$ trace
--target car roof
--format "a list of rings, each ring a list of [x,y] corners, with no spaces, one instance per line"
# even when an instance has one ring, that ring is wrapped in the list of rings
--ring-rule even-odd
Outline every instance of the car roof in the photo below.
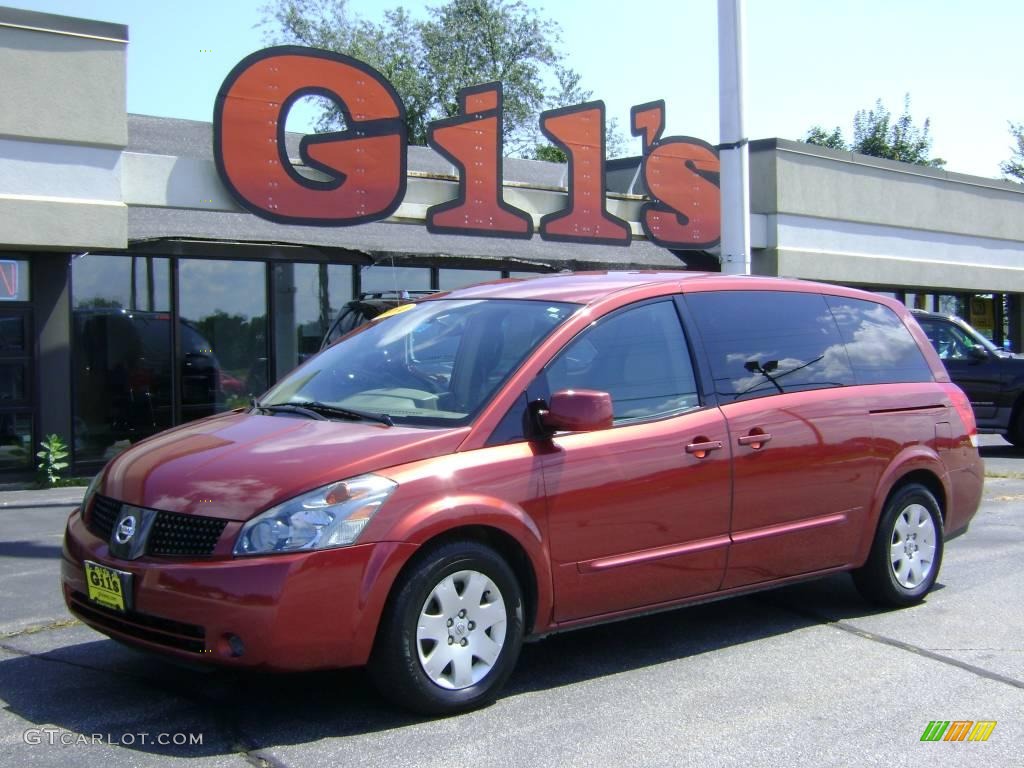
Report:
[[[962,323],[966,322],[957,315],[949,313],[937,312],[914,308],[910,312],[916,317],[922,317],[949,320],[949,321]]]
[[[813,292],[817,291],[869,298],[884,303],[891,303],[882,297],[854,289],[789,278],[767,277],[701,272],[671,271],[608,271],[563,273],[520,279],[503,279],[457,289],[425,299],[429,301],[441,299],[519,299],[567,302],[588,305],[611,295],[629,291],[639,291],[657,285],[677,285],[681,291],[695,290],[782,290]]]

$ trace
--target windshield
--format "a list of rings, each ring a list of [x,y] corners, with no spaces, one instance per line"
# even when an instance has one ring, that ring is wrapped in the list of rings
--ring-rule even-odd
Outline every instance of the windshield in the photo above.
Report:
[[[580,307],[573,304],[526,300],[435,300],[397,308],[339,341],[284,378],[260,401],[260,406],[315,404],[388,417],[396,424],[432,426],[453,426],[469,422],[537,344]]]
[[[974,340],[990,352],[998,354],[1004,351],[988,338],[974,328],[964,320],[960,318],[960,321]]]

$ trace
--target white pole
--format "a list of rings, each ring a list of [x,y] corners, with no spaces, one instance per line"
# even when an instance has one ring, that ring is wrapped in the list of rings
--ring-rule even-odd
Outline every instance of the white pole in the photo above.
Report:
[[[750,251],[749,153],[744,124],[743,96],[745,73],[744,50],[744,18],[745,0],[718,0],[721,197],[722,230],[721,243],[722,272],[730,274],[751,274]]]

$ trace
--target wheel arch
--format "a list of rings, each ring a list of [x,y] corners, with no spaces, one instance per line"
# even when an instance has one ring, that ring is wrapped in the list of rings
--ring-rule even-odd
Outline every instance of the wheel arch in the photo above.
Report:
[[[872,503],[869,525],[865,526],[854,564],[858,567],[866,562],[884,509],[889,500],[905,486],[916,483],[923,486],[930,491],[937,501],[944,529],[948,511],[950,493],[948,474],[937,454],[923,446],[916,446],[914,449],[904,452],[891,463],[880,479]]]
[[[483,524],[458,525],[435,534],[421,543],[414,555],[407,560],[397,575],[389,590],[388,603],[406,574],[421,560],[435,549],[451,542],[468,541],[479,543],[492,549],[500,555],[513,571],[522,591],[524,606],[524,630],[527,635],[531,634],[537,622],[539,594],[537,571],[530,556],[517,538],[500,528]]]

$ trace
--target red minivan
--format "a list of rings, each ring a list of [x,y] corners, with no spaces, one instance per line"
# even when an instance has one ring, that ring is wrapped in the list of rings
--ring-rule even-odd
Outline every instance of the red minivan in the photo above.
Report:
[[[971,408],[908,311],[895,301],[858,290],[799,281],[711,274],[630,272],[558,275],[478,285],[403,306],[352,332],[289,374],[252,406],[186,424],[138,443],[107,464],[68,521],[62,563],[63,593],[71,612],[115,639],[163,654],[229,666],[297,670],[367,665],[379,688],[395,702],[425,713],[451,713],[492,701],[512,671],[524,638],[849,570],[866,598],[894,607],[916,603],[933,587],[947,539],[965,531],[979,504],[984,476]]]

